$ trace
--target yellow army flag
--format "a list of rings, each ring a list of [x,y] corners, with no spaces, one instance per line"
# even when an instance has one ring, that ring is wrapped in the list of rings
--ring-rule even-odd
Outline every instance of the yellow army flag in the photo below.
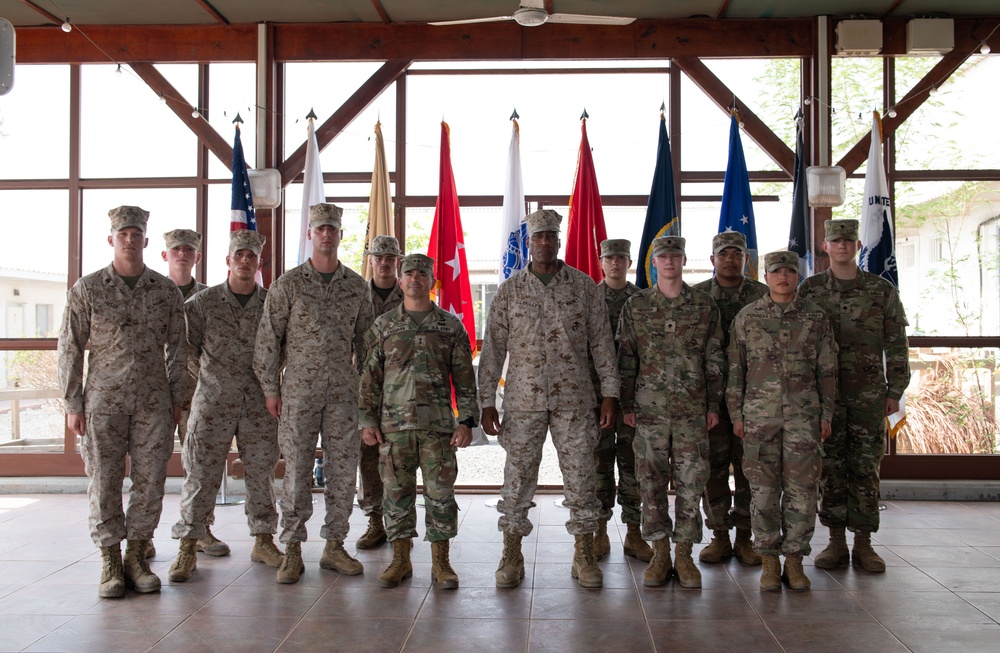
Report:
[[[365,241],[365,252],[369,250],[374,239],[381,235],[395,236],[394,229],[394,219],[391,202],[391,196],[389,174],[386,163],[384,144],[380,122],[376,122],[374,130],[376,140],[375,159],[372,177],[372,183]],[[365,280],[370,280],[372,275],[367,254],[363,258],[362,267]]]

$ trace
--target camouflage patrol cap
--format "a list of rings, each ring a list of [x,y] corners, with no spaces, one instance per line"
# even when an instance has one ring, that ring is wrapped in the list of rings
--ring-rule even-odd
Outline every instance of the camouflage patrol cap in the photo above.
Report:
[[[109,217],[111,221],[111,231],[118,231],[127,227],[137,227],[145,234],[149,212],[139,207],[123,205],[109,211]]]
[[[526,219],[529,236],[538,232],[553,232],[559,234],[562,217],[556,210],[544,209],[529,214]]]
[[[230,231],[229,255],[241,250],[248,250],[252,251],[259,257],[262,253],[266,238],[257,231],[246,229],[240,229],[242,230]]]
[[[387,256],[389,255],[399,257],[401,254],[398,241],[394,236],[386,235],[379,235],[371,243],[369,247],[364,253],[364,255],[375,256]]]
[[[426,272],[428,275],[433,277],[434,259],[424,254],[414,253],[416,254],[409,254],[403,257],[401,263],[401,274],[413,270],[420,270]]]
[[[331,226],[338,229],[342,228],[342,217],[343,209],[331,203],[322,203],[310,206],[309,225],[310,229],[315,229],[321,226]]]
[[[855,219],[847,219],[835,220],[831,219],[824,222],[825,236],[825,241],[829,242],[840,239],[847,239],[853,241],[859,240],[859,221]]]
[[[623,256],[631,258],[631,242],[626,239],[608,239],[601,242],[600,246],[601,252],[600,257],[619,256]]]
[[[202,235],[193,230],[187,229],[175,229],[163,234],[164,241],[167,249],[171,249],[185,245],[189,246],[197,250],[200,249],[202,241]]]
[[[745,252],[747,249],[746,237],[741,232],[733,231],[725,231],[713,236],[712,243],[713,254],[717,254],[727,247],[731,247],[736,248]]]
[[[685,254],[685,250],[686,242],[685,238],[677,236],[667,236],[654,239],[651,247],[654,257],[672,253],[677,254]]]
[[[799,258],[797,253],[790,251],[777,251],[765,254],[765,271],[769,273],[773,272],[781,268],[789,268],[797,272],[799,268]]]

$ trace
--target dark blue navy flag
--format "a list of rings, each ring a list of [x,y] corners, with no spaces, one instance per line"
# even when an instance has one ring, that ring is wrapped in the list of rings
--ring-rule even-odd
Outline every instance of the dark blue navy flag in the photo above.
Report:
[[[813,266],[813,254],[812,221],[808,200],[802,115],[800,111],[796,117],[796,146],[793,175],[793,192],[791,222],[789,236],[788,249],[799,254],[799,270],[800,278],[804,279],[812,274]]]
[[[734,109],[731,116],[728,165],[725,176],[719,225],[719,233],[727,231],[738,231],[746,237],[748,254],[745,275],[758,280],[758,250],[753,209],[749,184],[749,178],[740,136],[738,115]]]
[[[257,226],[251,188],[241,140],[240,128],[237,123],[235,131],[235,138],[233,147],[231,199],[231,231],[246,229],[257,231]]]
[[[661,112],[660,118],[657,154],[651,190],[648,198],[646,218],[641,239],[637,266],[636,283],[639,288],[647,288],[656,284],[658,274],[652,265],[651,246],[653,239],[663,236],[680,236],[680,223],[677,213],[673,174],[669,139],[665,125],[665,115]]]

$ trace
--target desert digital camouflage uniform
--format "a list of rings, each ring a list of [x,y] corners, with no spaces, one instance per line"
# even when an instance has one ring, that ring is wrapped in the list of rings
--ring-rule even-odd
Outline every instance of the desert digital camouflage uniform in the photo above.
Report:
[[[744,423],[743,463],[753,496],[751,511],[755,548],[762,555],[804,556],[811,552],[810,542],[815,528],[817,492],[822,463],[820,423],[832,421],[837,381],[837,349],[828,320],[819,305],[797,297],[787,305],[778,304],[768,295],[750,304],[739,313],[733,324],[728,352],[729,368],[726,398],[732,421]]]
[[[709,431],[709,476],[702,502],[706,524],[711,530],[750,529],[750,488],[742,467],[743,453],[743,442],[733,434],[733,426],[725,402],[720,405],[719,424]],[[748,304],[766,295],[768,290],[766,285],[751,278],[744,278],[738,287],[732,288],[722,287],[714,277],[691,287],[696,290],[709,294],[716,302],[719,309],[724,352],[728,351],[731,325],[739,311]],[[729,466],[732,465],[735,488],[735,493],[729,489]]]
[[[379,468],[384,486],[383,511],[388,541],[416,537],[416,472],[421,469],[424,484],[426,540],[433,542],[452,538],[456,535],[458,510],[453,489],[458,471],[456,456],[450,440],[458,422],[452,410],[452,387],[454,383],[459,421],[477,420],[476,382],[468,334],[459,318],[437,306],[418,324],[401,305],[377,318],[368,334],[367,357],[360,381],[359,426],[376,427],[382,431],[383,443],[377,446],[380,456]]]
[[[885,404],[887,398],[899,400],[909,382],[908,344],[905,329],[908,323],[896,289],[888,281],[859,269],[854,280],[839,280],[828,270],[808,278],[800,286],[798,295],[819,305],[832,322],[834,336],[839,346],[839,394],[832,422],[832,434],[824,444],[819,514],[822,525],[870,533],[879,530],[879,470],[886,443]]]
[[[181,293],[170,279],[146,267],[132,290],[111,266],[77,280],[70,292],[58,343],[58,375],[66,414],[86,412],[86,433],[80,444],[89,480],[88,493],[90,507],[89,522],[93,541],[100,547],[116,546],[124,539],[150,541],[160,518],[168,460],[172,452],[172,406],[183,403],[187,379],[185,366],[187,354]],[[121,494],[127,454],[130,461],[131,486],[127,512],[123,511]],[[83,381],[84,351],[89,341],[87,385]]]
[[[205,521],[212,513],[228,453],[235,434],[240,457],[244,464],[247,493],[245,508],[251,535],[276,533],[278,520],[273,485],[274,468],[278,461],[277,422],[267,411],[261,386],[253,371],[254,345],[268,291],[258,286],[246,305],[242,306],[226,281],[196,295],[185,303],[189,355],[198,359],[200,366],[197,387],[192,404],[187,437],[183,446],[183,459],[186,475],[181,491],[180,518],[171,531],[174,539],[202,539],[206,534]]]
[[[611,519],[617,490],[618,503],[622,508],[622,522],[628,524],[641,524],[641,515],[639,489],[635,473],[635,460],[633,448],[634,428],[624,423],[624,413],[619,410],[614,427],[600,430],[600,438],[595,449],[597,494],[602,508],[602,519]],[[609,287],[603,280],[598,286],[605,299],[613,334],[616,338],[621,313],[627,299],[641,290],[634,284],[628,281],[625,288],[618,290]],[[616,461],[619,475],[617,489],[615,483],[615,471]],[[599,389],[599,380],[595,375],[595,387]]]
[[[281,496],[283,543],[306,541],[306,523],[312,515],[311,483],[317,434],[321,437],[324,460],[326,517],[320,535],[326,540],[343,541],[348,533],[360,446],[357,418],[358,371],[364,354],[364,335],[373,321],[372,306],[364,279],[341,262],[327,284],[309,260],[277,278],[267,296],[255,344],[254,369],[266,397],[281,396],[282,413],[278,426],[278,444],[287,464]]]
[[[723,355],[719,310],[712,298],[684,283],[680,296],[669,300],[656,286],[642,290],[627,301],[623,310],[619,332],[618,362],[622,380],[622,411],[635,414],[637,427],[634,442],[636,469],[642,501],[642,538],[653,541],[670,538],[679,543],[699,543],[702,537],[702,524],[699,503],[709,472],[709,445],[706,423],[707,412],[718,413],[723,389]],[[672,479],[676,490],[675,525],[669,514],[668,485]]]
[[[182,412],[181,422],[177,425],[177,434],[182,445],[187,432],[187,423],[190,417],[191,405],[197,383],[199,372],[198,370],[199,362],[197,354],[189,351],[187,365],[188,374],[187,389],[185,393],[184,402],[181,404]],[[201,291],[207,289],[208,285],[194,280],[194,285],[185,293],[182,289],[182,297],[185,302]]]
[[[593,452],[600,435],[594,411],[598,403],[588,361],[593,360],[600,382],[599,394],[604,397],[619,397],[619,380],[607,307],[602,293],[590,277],[560,260],[558,270],[546,286],[528,267],[501,284],[489,311],[479,368],[479,389],[482,408],[495,408],[496,392],[506,357],[510,353],[505,383],[503,428],[498,440],[507,453],[501,494],[499,528],[510,535],[527,536],[533,528],[527,516],[535,490],[546,432],[550,429],[564,479],[565,505],[571,510],[567,530],[574,535],[593,534],[602,509],[597,501]]]

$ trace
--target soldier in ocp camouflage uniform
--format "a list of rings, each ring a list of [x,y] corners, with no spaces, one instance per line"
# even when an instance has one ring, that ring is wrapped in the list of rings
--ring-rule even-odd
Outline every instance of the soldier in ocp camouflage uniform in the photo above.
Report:
[[[172,434],[180,416],[185,393],[187,353],[181,295],[173,281],[143,265],[148,212],[136,206],[123,206],[110,210],[111,232],[107,242],[114,248],[113,262],[106,268],[77,280],[70,292],[58,343],[58,372],[68,430],[82,437],[81,450],[90,483],[88,487],[91,537],[103,554],[99,596],[107,598],[124,596],[126,584],[141,593],[159,591],[161,580],[148,569],[145,552],[160,518],[168,460],[172,452]],[[131,483],[127,513],[123,512],[121,493],[127,455],[130,461]],[[83,381],[84,351],[89,347],[86,387]],[[121,539],[128,540],[124,561],[120,549]]]
[[[808,555],[815,526],[817,492],[822,460],[821,440],[829,437],[836,393],[837,347],[826,315],[818,305],[794,295],[798,281],[798,256],[795,252],[781,251],[765,255],[765,277],[770,294],[741,310],[733,324],[729,349],[729,372],[726,396],[736,435],[744,439],[744,467],[752,493],[752,522],[757,551],[763,556],[761,590],[779,590],[783,579],[791,589],[804,590],[811,586],[802,566],[802,557]],[[785,555],[785,570],[782,576],[779,555]]]
[[[310,206],[310,226],[306,234],[314,243],[313,255],[304,263],[280,276],[272,285],[267,296],[255,344],[254,369],[264,392],[268,411],[278,419],[278,444],[287,464],[281,492],[282,524],[281,542],[287,544],[285,557],[276,577],[279,583],[297,583],[302,571],[301,544],[307,537],[306,525],[313,512],[311,489],[317,434],[321,437],[326,483],[324,494],[326,513],[320,536],[327,540],[319,567],[350,575],[362,574],[364,566],[345,551],[342,544],[349,530],[360,444],[357,416],[358,369],[363,362],[365,333],[373,321],[372,304],[363,278],[338,260],[342,209],[326,203]]]
[[[539,210],[527,217],[531,263],[500,286],[489,311],[479,370],[479,390],[483,407],[481,421],[485,433],[497,436],[506,453],[499,525],[504,534],[504,549],[496,576],[498,587],[516,587],[524,577],[521,539],[533,530],[528,513],[536,488],[546,431],[551,431],[563,476],[566,506],[571,510],[567,529],[577,539],[571,572],[583,587],[601,587],[604,578],[593,553],[593,537],[601,511],[597,498],[593,452],[601,429],[612,427],[619,384],[607,305],[592,278],[557,259],[561,216],[553,210]],[[508,355],[504,402],[504,420],[501,426],[495,404],[497,386]],[[597,401],[589,370],[592,359],[600,380],[600,425],[593,419]]]
[[[616,461],[619,475],[617,490],[618,502],[622,507],[621,521],[627,525],[627,532],[623,545],[624,554],[646,562],[652,558],[652,550],[641,536],[641,503],[635,471],[635,459],[633,449],[634,427],[624,423],[624,414],[619,412],[613,427],[602,429],[595,453],[597,481],[597,495],[602,507],[602,517],[599,521],[594,545],[596,558],[601,559],[610,554],[610,539],[607,532],[607,525],[612,515],[616,494],[615,473]],[[628,298],[640,290],[626,279],[631,264],[630,241],[622,239],[609,239],[601,243],[601,264],[605,278],[598,286],[606,300],[613,335],[616,335],[623,306]],[[600,392],[599,377],[593,372],[595,388]]]
[[[430,301],[434,260],[422,254],[411,254],[402,259],[404,298],[403,304],[377,318],[368,335],[368,353],[360,384],[359,419],[365,444],[379,448],[379,467],[384,487],[383,508],[388,538],[393,547],[393,559],[378,581],[381,587],[394,587],[412,575],[410,551],[416,532],[416,471],[421,470],[424,486],[426,539],[432,543],[432,580],[446,590],[457,588],[460,582],[449,561],[449,542],[457,534],[458,510],[453,490],[458,471],[455,448],[469,446],[478,411],[475,376],[468,333],[460,320]],[[452,412],[452,387],[455,394],[459,421]]]
[[[376,236],[366,253],[371,276],[368,286],[375,317],[388,312],[403,303],[403,292],[397,279],[398,262],[401,255],[397,238],[387,235]],[[383,522],[382,502],[383,488],[379,472],[379,456],[378,447],[368,445],[362,441],[359,466],[360,478],[358,497],[358,505],[369,519],[368,530],[355,542],[358,549],[374,548],[386,541],[386,532]]]
[[[675,540],[676,574],[682,587],[701,587],[701,576],[691,557],[692,545],[702,539],[702,523],[698,503],[708,479],[709,430],[717,424],[722,396],[724,358],[718,306],[709,295],[692,289],[683,280],[685,239],[671,236],[654,239],[651,247],[658,277],[656,286],[638,292],[626,302],[620,322],[618,360],[622,378],[622,408],[627,420],[637,426],[634,441],[636,468],[642,500],[643,538],[653,541],[653,556],[642,579],[646,586],[661,586],[671,578],[670,539]],[[671,479],[676,490],[675,525],[670,519],[668,489]]]
[[[834,334],[839,346],[839,395],[832,425],[833,433],[824,446],[819,515],[821,523],[830,529],[830,545],[814,559],[820,568],[833,568],[851,563],[871,572],[885,572],[885,562],[872,548],[870,535],[879,528],[879,470],[886,443],[886,416],[898,411],[901,397],[910,380],[905,314],[896,289],[886,280],[859,269],[856,256],[860,245],[857,220],[826,220],[823,248],[830,257],[830,269],[806,279],[798,293],[819,305],[832,321]],[[848,553],[845,528],[855,532],[853,550]]]
[[[702,501],[706,524],[714,533],[713,541],[700,552],[699,561],[707,563],[723,562],[734,554],[742,564],[759,565],[762,559],[753,549],[750,526],[750,487],[742,467],[743,443],[733,432],[733,425],[724,401],[720,406],[719,424],[709,431],[710,459],[710,473]],[[745,277],[747,247],[745,235],[734,231],[726,231],[713,236],[711,261],[715,272],[711,279],[696,284],[691,288],[710,294],[719,308],[724,352],[729,342],[730,328],[737,314],[743,307],[767,294],[767,286],[753,279]],[[732,466],[735,485],[735,495],[729,488],[729,467]],[[729,530],[736,526],[736,541],[730,544]]]
[[[180,518],[173,528],[172,537],[181,540],[179,553],[169,571],[170,581],[183,582],[189,579],[196,566],[196,553],[206,530],[204,523],[212,512],[234,434],[245,471],[247,495],[245,507],[250,533],[256,539],[250,558],[278,568],[283,555],[272,542],[278,521],[273,484],[274,469],[278,459],[277,420],[267,412],[263,393],[252,368],[255,340],[267,291],[256,284],[255,275],[259,269],[265,238],[254,230],[230,231],[230,244],[226,262],[229,273],[227,281],[197,294],[185,303],[189,355],[198,361],[199,377],[193,401],[188,433],[183,445],[183,460],[186,472],[180,500]]]

